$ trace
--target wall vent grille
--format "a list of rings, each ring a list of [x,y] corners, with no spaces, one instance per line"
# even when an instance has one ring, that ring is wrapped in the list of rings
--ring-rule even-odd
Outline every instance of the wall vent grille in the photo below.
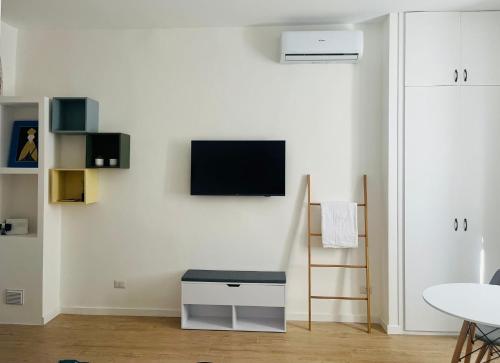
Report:
[[[5,292],[5,300],[6,304],[13,305],[23,305],[24,303],[24,290],[19,290],[7,289]]]

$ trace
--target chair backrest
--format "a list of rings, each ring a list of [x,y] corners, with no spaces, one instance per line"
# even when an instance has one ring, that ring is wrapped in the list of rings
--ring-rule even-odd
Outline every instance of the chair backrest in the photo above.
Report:
[[[490,281],[490,284],[493,285],[500,285],[500,269],[498,270],[497,270]]]

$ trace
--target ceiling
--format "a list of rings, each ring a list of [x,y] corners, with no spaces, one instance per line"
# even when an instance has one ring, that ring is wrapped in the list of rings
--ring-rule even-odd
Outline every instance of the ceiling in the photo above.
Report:
[[[13,26],[20,28],[149,28],[235,26],[315,24],[338,23],[351,23],[368,20],[390,12],[424,10],[432,11],[455,10],[500,10],[500,0],[2,0],[2,20]]]

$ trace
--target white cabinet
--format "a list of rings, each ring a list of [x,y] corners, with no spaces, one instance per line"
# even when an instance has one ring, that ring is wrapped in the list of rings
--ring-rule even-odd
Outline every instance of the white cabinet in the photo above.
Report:
[[[285,272],[244,271],[202,270],[188,270],[181,279],[182,297],[181,325],[183,329],[236,330],[249,331],[286,332],[285,293],[286,277]]]
[[[495,270],[500,267],[500,248],[496,242],[500,229],[497,216],[500,215],[499,168],[500,162],[498,140],[500,133],[500,24],[500,12],[457,12],[451,13],[411,13],[406,15],[405,61],[404,160],[404,328],[410,331],[452,332],[458,329],[459,321],[434,310],[423,301],[422,293],[425,288],[442,283],[488,281]],[[457,80],[449,81],[449,73],[458,68]]]
[[[500,41],[500,12],[496,11],[484,12],[423,12],[407,13],[405,19],[405,86],[477,85],[500,85]]]
[[[481,244],[483,236],[483,223],[485,155],[484,138],[488,131],[484,116],[476,107],[483,92],[477,92],[481,88],[487,89],[493,87],[407,87],[405,98],[405,305],[405,329],[413,331],[430,331],[449,332],[456,331],[460,325],[459,320],[441,313],[427,305],[422,299],[422,293],[426,288],[437,284],[459,282],[479,282],[481,265]]]
[[[460,153],[457,154],[458,164],[456,184],[459,192],[458,199],[460,203],[459,209],[462,242],[460,240],[462,260],[455,278],[461,282],[480,282],[481,258],[481,245],[484,234],[484,209],[487,198],[484,192],[487,181],[485,170],[486,154],[490,152],[497,152],[496,148],[486,147],[484,143],[487,134],[494,131],[488,124],[488,120],[491,116],[489,111],[483,112],[477,107],[483,95],[499,87],[459,87],[460,91],[459,107],[460,111],[458,141],[460,145]]]
[[[250,283],[194,282],[182,282],[182,315],[181,324],[183,329],[235,330],[252,331],[286,332],[285,308],[285,286],[280,284]]]
[[[405,51],[406,85],[416,86],[435,85],[451,85],[456,84],[459,80],[458,74],[460,66],[460,13],[456,12],[448,13],[426,13],[418,12],[406,14],[406,42]]]
[[[490,12],[465,12],[461,14],[462,44],[461,60],[462,64],[462,72],[467,72],[467,85],[500,85],[500,12],[492,11]]]
[[[469,120],[470,127],[469,133],[481,133],[481,141],[475,145],[473,153],[467,160],[468,170],[473,177],[469,178],[469,183],[474,183],[468,190],[479,190],[479,195],[474,208],[478,209],[481,217],[478,223],[471,223],[471,232],[477,235],[480,241],[480,248],[483,252],[482,264],[479,269],[482,273],[483,281],[487,283],[496,270],[500,268],[500,245],[499,241],[500,229],[499,217],[500,213],[500,146],[499,142],[500,132],[500,86],[462,87],[463,109],[463,118]],[[475,260],[478,256],[471,256],[470,260]],[[475,232],[474,227],[480,230]]]
[[[247,284],[241,283],[234,284],[230,283],[202,282],[182,282],[182,298],[183,304],[229,305],[273,306],[278,306],[283,307],[285,304],[285,286],[273,284],[259,284],[251,283]]]
[[[458,273],[464,262],[460,223],[460,192],[457,184],[459,168],[460,139],[458,123],[460,116],[458,87],[413,87],[406,90],[405,101],[406,116],[405,123],[405,329],[415,331],[454,331],[460,326],[458,321],[429,307],[422,299],[422,293],[427,287],[447,282],[458,282]]]

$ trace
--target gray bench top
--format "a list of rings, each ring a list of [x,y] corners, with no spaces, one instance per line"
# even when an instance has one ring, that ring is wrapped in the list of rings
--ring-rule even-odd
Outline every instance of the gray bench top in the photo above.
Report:
[[[216,270],[199,270],[189,269],[182,277],[182,281],[203,282],[218,282],[241,283],[267,283],[286,284],[286,274],[282,271],[238,271]]]

